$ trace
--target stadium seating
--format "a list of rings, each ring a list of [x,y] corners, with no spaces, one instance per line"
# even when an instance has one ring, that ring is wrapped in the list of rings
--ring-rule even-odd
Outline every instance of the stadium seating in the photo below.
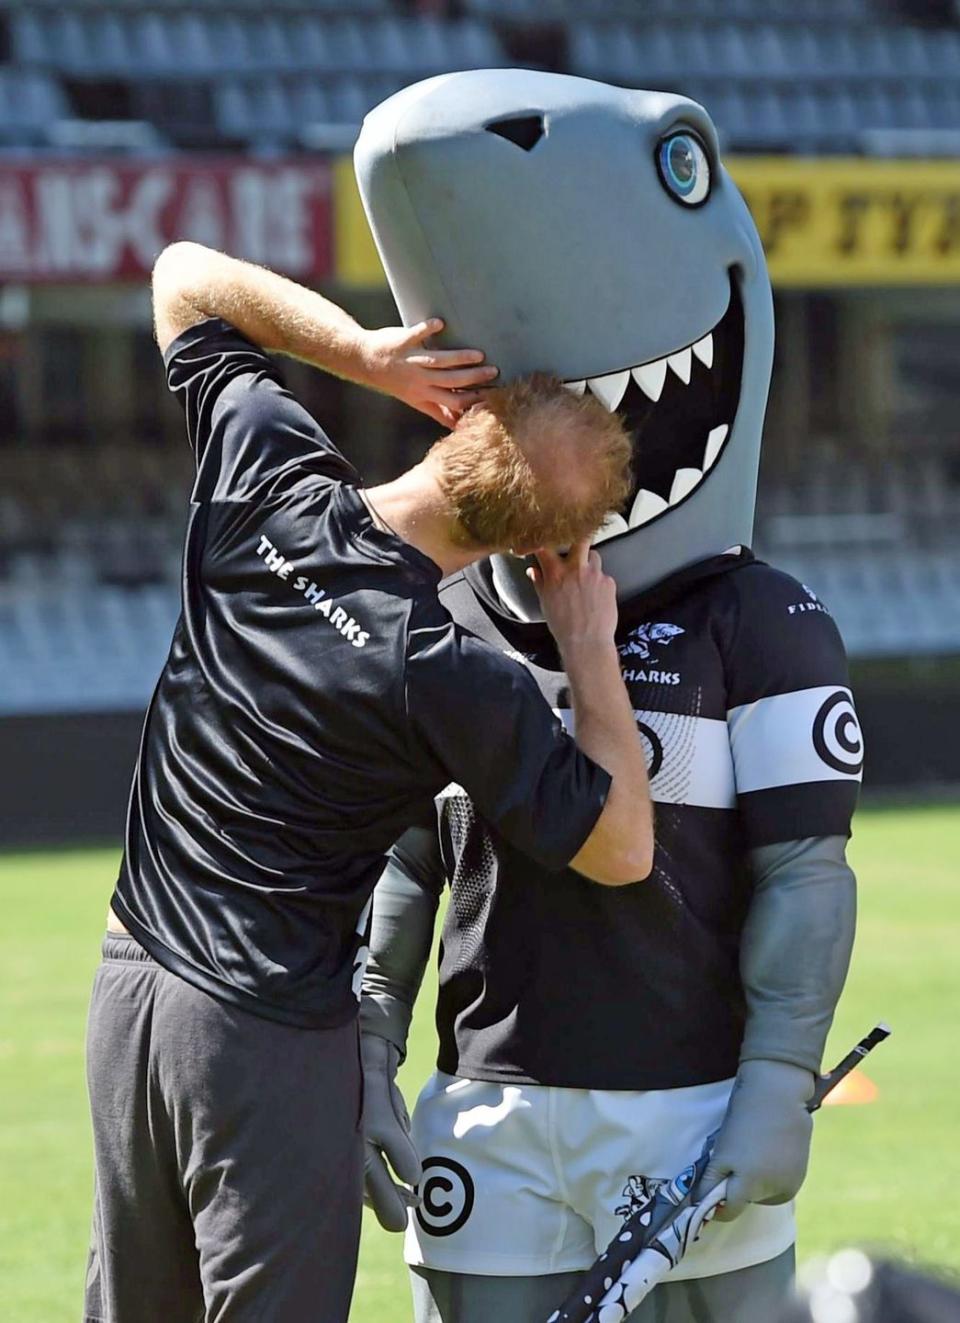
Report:
[[[391,71],[416,76],[425,72],[476,66],[503,60],[494,32],[474,20],[417,20],[386,15],[359,17],[308,12],[287,15],[209,11],[193,8],[123,13],[28,9],[10,15],[11,58],[22,66],[45,68],[78,77],[217,77],[244,73],[309,71],[318,74],[358,71]]]
[[[577,23],[570,31],[569,59],[571,70],[583,76],[636,85],[670,87],[706,102],[729,144],[825,152],[855,149],[869,130],[960,128],[957,99],[960,88],[960,31],[845,23],[837,16],[829,25],[810,22],[709,22]]]
[[[11,144],[29,146],[44,143],[48,126],[69,114],[67,98],[57,81],[45,73],[13,67],[0,67],[0,145]]]
[[[845,0],[460,0],[448,16],[413,16],[414,5],[392,0],[66,0],[0,0],[0,151],[161,150],[165,147],[346,148],[368,109],[418,77],[462,68],[537,63],[523,41],[548,31],[549,66],[624,84],[680,90],[708,105],[728,147],[742,151],[847,152],[955,149],[960,141],[960,21],[935,25],[903,17],[910,6]],[[40,470],[0,444],[0,713],[143,707],[164,658],[177,611],[185,454],[139,448],[51,451]],[[855,657],[960,652],[960,486],[936,454],[870,463],[827,451],[799,473],[774,472],[760,492],[757,549],[810,586],[833,610]],[[116,120],[93,113],[101,86],[129,118]]]
[[[178,611],[184,492],[188,487],[189,453],[122,448],[46,450],[40,466],[29,451],[6,452],[0,458],[0,715],[41,711],[132,710],[144,707],[167,652]]]
[[[67,90],[108,79],[125,85],[138,115],[177,135],[185,119],[194,126],[185,143],[296,141],[305,123],[357,124],[376,99],[402,84],[437,72],[510,63],[511,35],[527,25],[556,28],[563,67],[580,75],[633,85],[680,90],[708,103],[728,145],[745,150],[887,151],[889,134],[960,133],[960,28],[896,21],[892,5],[881,9],[865,0],[616,0],[465,0],[462,18],[416,17],[390,0],[358,0],[350,5],[287,0],[265,6],[248,0],[162,5],[155,0],[64,4],[0,1],[0,16],[7,28],[8,67],[0,66],[0,107],[13,111],[1,117],[0,143],[34,145],[50,138],[49,124],[70,113]],[[169,108],[169,83],[189,87],[189,114]],[[151,96],[150,83],[163,84],[163,94]],[[898,151],[910,147],[903,137],[894,140]]]
[[[775,481],[761,485],[756,540],[757,552],[802,581],[822,599],[836,617],[852,656],[895,656],[904,654],[950,654],[960,650],[960,486],[940,458],[932,456],[898,459],[887,457],[881,464],[817,453],[800,473],[778,474]]]
[[[93,462],[70,451],[51,451],[42,468],[6,462],[0,477],[0,714],[142,708],[164,661],[178,612],[182,499],[187,480],[185,455],[133,450],[105,452]],[[798,474],[779,475],[760,490],[757,552],[802,581],[830,608],[854,658],[960,653],[960,487],[934,456],[873,466],[824,454]]]
[[[167,654],[179,607],[177,591],[166,586],[129,592],[117,587],[81,588],[47,595],[34,584],[6,590],[0,597],[0,673],[4,674],[0,714],[8,715],[42,711],[137,710],[145,706]]]
[[[838,19],[876,21],[876,10],[870,0],[769,0],[645,0],[641,7],[633,0],[465,0],[464,9],[511,22],[548,21],[571,22],[596,18],[636,19],[640,10],[642,16],[674,21],[678,19],[699,20],[726,18],[737,20],[781,18],[788,21],[801,17],[833,23]]]
[[[85,142],[82,132],[57,130],[57,123],[74,115],[67,90],[104,83],[125,85],[133,115],[185,146],[246,143],[256,146],[299,141],[305,126],[326,123],[357,126],[375,103],[404,84],[435,73],[507,63],[493,26],[475,18],[444,20],[396,15],[380,0],[352,6],[292,4],[265,8],[238,4],[159,7],[156,3],[103,7],[37,5],[0,7],[0,17],[6,15],[11,66],[0,66],[0,110],[9,102],[13,112],[0,118],[0,143],[61,146]],[[143,145],[142,128],[125,135],[132,146]],[[124,136],[115,134],[110,146],[123,147]]]

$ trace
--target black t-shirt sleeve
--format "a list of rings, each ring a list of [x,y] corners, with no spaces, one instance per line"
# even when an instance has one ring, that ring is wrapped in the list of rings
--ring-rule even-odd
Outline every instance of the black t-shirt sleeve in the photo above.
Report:
[[[222,319],[210,319],[187,329],[169,345],[164,355],[169,388],[184,407],[189,440],[197,461],[198,473],[195,495],[196,500],[242,500],[282,494],[316,479],[357,481],[355,468],[340,454],[311,415],[287,392],[275,360]]]
[[[610,785],[610,775],[582,753],[549,708],[533,680],[519,664],[507,660],[488,645],[448,622],[428,624],[409,632],[405,682],[407,711],[415,756],[429,761],[436,773],[465,790],[490,826],[518,849],[552,871],[565,867],[584,844],[602,811]]]
[[[811,590],[787,575],[758,563],[730,577],[735,595],[724,652],[728,699],[727,719],[733,758],[738,803],[748,848],[806,837],[849,834],[863,767],[863,742],[850,688],[844,645],[831,615]]]

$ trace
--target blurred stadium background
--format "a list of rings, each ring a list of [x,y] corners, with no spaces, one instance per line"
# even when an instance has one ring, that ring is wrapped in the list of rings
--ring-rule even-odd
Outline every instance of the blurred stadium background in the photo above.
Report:
[[[395,316],[355,193],[349,153],[366,110],[405,84],[445,70],[518,64],[689,94],[708,106],[764,238],[776,293],[778,344],[761,479],[756,549],[809,584],[835,614],[848,643],[868,747],[867,790],[874,797],[951,798],[960,781],[960,2],[950,0],[199,0],[0,0],[0,846],[46,847],[118,840],[139,728],[177,616],[180,544],[190,460],[151,336],[146,276],[161,246],[188,237],[264,263],[331,293],[369,325]],[[89,1169],[79,1060],[83,1010],[112,854],[0,856],[2,1008],[0,1068],[6,1067],[0,1116],[0,1202],[14,1220],[0,1252],[0,1314],[14,1323],[50,1323],[75,1316],[78,1210],[87,1200]],[[960,924],[950,865],[960,849],[960,814],[939,812],[864,814],[862,861],[878,882],[843,1037],[853,1039],[898,1005],[876,1005],[884,990],[909,1008],[914,1080],[903,1107],[946,1146],[957,1070],[917,1083],[944,1027],[949,965]],[[395,473],[433,438],[431,423],[292,363],[289,382],[371,480]],[[394,1243],[366,1255],[358,1317],[406,1318]],[[874,1166],[849,1227],[880,1236],[887,1178]],[[886,1131],[858,1129],[902,1166],[913,1162],[891,1117]],[[413,1060],[422,1075],[430,1063],[428,1013]],[[898,1242],[916,1246],[923,1236],[901,1210]]]
[[[753,208],[766,244],[777,295],[778,347],[764,458],[756,547],[814,589],[837,616],[852,655],[869,750],[868,786],[929,788],[960,781],[960,421],[960,6],[947,0],[407,0],[250,0],[0,3],[0,767],[6,769],[2,836],[23,841],[101,837],[119,829],[132,747],[177,614],[180,537],[189,467],[179,416],[167,394],[150,331],[146,276],[160,246],[186,236],[268,264],[332,291],[368,322],[394,316],[354,191],[349,153],[365,110],[402,85],[444,70],[523,63],[644,87],[678,89],[706,103],[720,128],[729,164]],[[371,480],[396,471],[431,434],[428,422],[294,365],[291,381]]]

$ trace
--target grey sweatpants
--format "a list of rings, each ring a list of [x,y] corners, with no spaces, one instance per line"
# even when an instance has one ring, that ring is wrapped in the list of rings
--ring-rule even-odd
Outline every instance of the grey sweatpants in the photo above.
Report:
[[[704,1278],[672,1282],[668,1279],[656,1288],[630,1316],[628,1323],[776,1323],[781,1318],[794,1277],[794,1248],[771,1260],[732,1272]],[[559,1309],[583,1274],[569,1273],[538,1277],[484,1277],[446,1273],[420,1267],[410,1269],[416,1323],[541,1323]]]
[[[85,1323],[346,1323],[357,1260],[362,1191],[361,1082],[356,1025],[311,1031],[266,1020],[220,1002],[160,968],[131,937],[107,935],[94,986],[88,1027],[87,1062],[95,1148],[96,1182],[93,1233],[85,1296]]]

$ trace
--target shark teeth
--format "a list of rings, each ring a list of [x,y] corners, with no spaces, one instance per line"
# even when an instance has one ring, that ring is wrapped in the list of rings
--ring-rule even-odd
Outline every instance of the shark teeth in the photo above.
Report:
[[[632,505],[628,522],[628,527],[637,527],[654,518],[668,508],[668,502],[657,494],[645,489],[640,489],[637,494]]]
[[[611,413],[620,406],[632,378],[646,397],[655,405],[661,399],[669,371],[685,386],[690,384],[695,359],[710,372],[714,363],[714,334],[710,332],[686,347],[649,362],[584,380],[564,382],[565,387],[576,395],[583,395],[587,388]],[[651,490],[641,489],[636,493],[628,516],[611,512],[594,535],[593,542],[600,543],[648,523],[686,499],[698,486],[717,461],[730,435],[730,425],[725,423],[711,429],[706,439],[701,468],[685,467],[676,469],[667,499]]]
[[[679,468],[675,473],[669,496],[669,505],[677,504],[690,494],[703,477],[702,469],[692,468]]]
[[[591,392],[601,401],[610,412],[615,411],[622,399],[630,380],[630,370],[625,370],[589,380]]]
[[[601,543],[628,531],[649,523],[670,508],[678,505],[694,492],[717,460],[730,434],[730,425],[724,424],[710,430],[706,441],[702,468],[684,467],[677,469],[674,475],[668,499],[650,490],[641,489],[637,492],[627,517],[611,512],[592,538],[594,544]]]
[[[712,333],[709,333],[692,346],[693,353],[708,369],[712,368],[713,362],[713,338]]]
[[[655,403],[659,401],[663,388],[666,376],[667,366],[666,360],[662,359],[632,369],[633,378],[648,398]]]
[[[611,511],[607,515],[600,527],[591,538],[591,542],[595,543],[618,535],[629,530],[629,526],[627,521],[621,514]]]
[[[691,348],[687,348],[679,352],[668,356],[667,361],[669,366],[686,386],[690,382],[692,366]]]
[[[661,358],[621,370],[580,381],[568,381],[563,384],[575,394],[583,394],[586,387],[612,412],[617,408],[622,400],[631,376],[647,397],[654,403],[659,402],[669,368],[684,385],[690,384],[694,357],[708,369],[712,369],[714,358],[714,334],[710,332],[693,343]]]
[[[706,472],[713,465],[723,446],[729,431],[729,426],[725,424],[712,429],[708,435],[703,462],[703,471]]]

